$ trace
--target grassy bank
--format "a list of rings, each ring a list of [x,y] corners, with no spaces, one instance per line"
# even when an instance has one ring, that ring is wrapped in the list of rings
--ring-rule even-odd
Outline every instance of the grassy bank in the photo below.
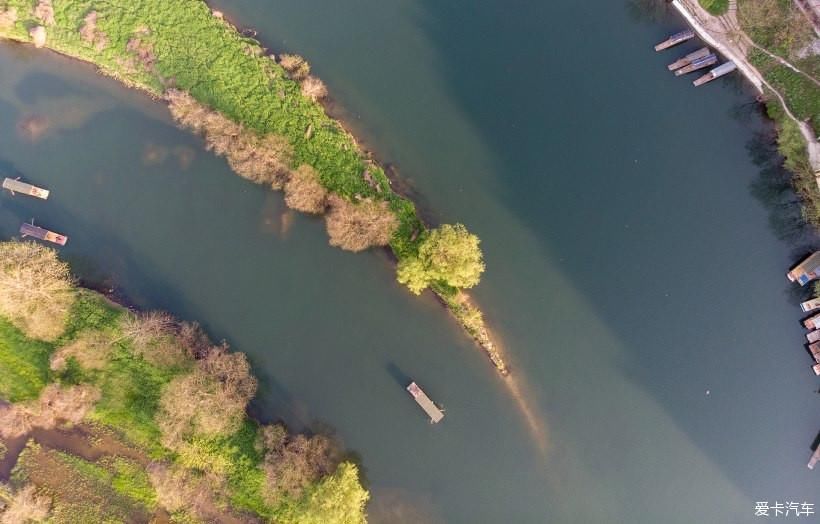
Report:
[[[728,9],[729,5],[729,0],[698,0],[701,6],[705,9],[711,14],[716,15],[721,15],[726,13]]]
[[[738,0],[738,22],[743,30],[756,45],[800,68],[802,75],[758,49],[751,47],[748,53],[749,60],[772,86],[782,95],[790,111],[798,119],[808,123],[817,135],[820,130],[820,86],[810,78],[820,78],[820,58],[808,50],[815,37],[812,27],[794,2],[786,2],[779,0]],[[779,151],[785,157],[785,167],[794,174],[793,183],[803,202],[803,215],[807,222],[820,230],[820,192],[814,171],[810,163],[805,140],[795,122],[788,117],[776,97],[767,93],[767,112],[777,126]]]
[[[388,244],[400,264],[416,264],[420,250],[430,233],[418,217],[413,203],[394,192],[384,171],[339,123],[327,116],[319,100],[327,92],[322,82],[310,74],[309,63],[296,55],[271,55],[254,40],[246,38],[201,0],[0,0],[0,37],[36,44],[94,64],[104,73],[171,102],[171,108],[179,124],[203,136],[209,149],[225,157],[235,172],[254,182],[285,191],[287,204],[297,210],[324,215],[331,244],[352,251]],[[494,345],[485,343],[490,337],[480,314],[471,316],[472,323],[481,322],[479,329],[466,325],[460,310],[452,313],[503,371],[507,371]],[[467,287],[428,267],[429,278],[424,287],[435,290]],[[450,297],[442,297],[447,305]]]
[[[181,323],[161,313],[135,314],[109,302],[102,295],[76,287],[66,279],[67,294],[57,297],[36,291],[67,272],[53,251],[31,243],[0,242],[0,294],[7,295],[22,282],[38,299],[27,303],[3,301],[0,311],[0,399],[13,403],[0,405],[0,441],[25,437],[33,430],[54,430],[66,426],[94,428],[85,445],[102,455],[89,459],[31,441],[15,465],[10,487],[2,488],[20,501],[7,505],[5,512],[44,507],[52,521],[64,523],[126,521],[125,516],[163,516],[174,522],[245,522],[250,515],[275,523],[363,523],[367,492],[361,487],[356,466],[344,460],[335,445],[323,436],[288,435],[282,426],[262,426],[245,416],[245,407],[257,388],[244,355],[210,341],[195,324]],[[65,307],[63,313],[44,317],[42,311],[54,311],[54,301]],[[36,332],[48,326],[46,337]],[[41,274],[56,275],[43,282]]]

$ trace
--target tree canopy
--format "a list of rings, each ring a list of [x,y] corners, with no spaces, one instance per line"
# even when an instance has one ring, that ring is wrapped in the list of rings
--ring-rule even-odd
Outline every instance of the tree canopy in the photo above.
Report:
[[[418,294],[434,282],[439,282],[455,288],[470,288],[479,283],[481,274],[485,268],[478,237],[470,232],[461,224],[452,225],[446,224],[431,231],[421,243],[417,257],[410,257],[400,260],[397,271],[398,281],[408,286],[411,291]]]

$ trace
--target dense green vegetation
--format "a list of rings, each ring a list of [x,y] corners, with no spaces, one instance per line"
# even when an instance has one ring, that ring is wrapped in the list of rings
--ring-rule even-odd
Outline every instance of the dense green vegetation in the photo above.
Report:
[[[35,340],[40,330],[30,320],[53,308],[47,295],[12,311],[26,331],[0,316],[0,400],[13,401],[12,405],[0,405],[0,440],[27,434],[31,428],[49,429],[78,423],[111,433],[116,448],[129,450],[125,456],[104,445],[104,457],[92,461],[55,449],[31,444],[16,466],[12,487],[19,502],[6,512],[47,509],[54,523],[125,521],[127,516],[168,512],[173,522],[229,521],[246,512],[274,522],[356,524],[364,521],[363,507],[369,496],[359,483],[357,466],[343,461],[333,444],[323,436],[288,435],[282,426],[261,426],[245,416],[246,405],[257,388],[244,355],[212,343],[196,324],[180,323],[163,313],[135,314],[107,301],[102,295],[74,287],[53,251],[35,243],[0,243],[0,258],[10,250],[27,252],[43,265],[39,268],[22,263],[1,268],[30,283],[34,272],[64,279],[71,291],[68,314],[49,327],[49,332],[59,329],[59,337],[50,341]],[[0,294],[7,292],[11,281],[0,276]],[[100,444],[92,437],[87,444],[92,448]],[[54,288],[56,282],[43,282],[45,288]]]
[[[95,64],[105,73],[169,101],[178,123],[205,137],[208,148],[225,157],[232,169],[245,178],[286,192],[286,204],[304,212],[324,214],[331,245],[354,251],[389,244],[398,261],[414,259],[427,232],[412,203],[392,190],[384,169],[363,152],[352,136],[336,121],[329,117],[317,100],[327,93],[324,84],[310,74],[310,65],[298,55],[270,55],[253,39],[244,37],[218,13],[214,13],[200,0],[0,0],[0,37],[31,42]],[[475,338],[488,353],[495,350],[480,338]],[[480,331],[490,338],[479,314]]]
[[[759,49],[751,48],[748,53],[749,60],[760,72],[769,84],[782,95],[789,109],[795,117],[810,124],[816,135],[820,129],[820,86],[807,75],[816,79],[820,76],[820,57],[811,54],[807,49],[815,37],[812,27],[795,3],[789,0],[738,0],[738,20],[743,30],[758,46],[790,62],[802,70],[802,74],[784,65]],[[805,221],[820,229],[820,195],[814,171],[809,161],[805,140],[795,122],[789,118],[773,93],[767,93],[767,112],[776,124],[778,133],[778,149],[785,158],[785,167],[794,174],[793,184],[803,201],[803,213]]]
[[[714,15],[720,15],[724,14],[728,10],[729,4],[729,0],[698,0],[701,6],[705,9],[710,13]]]

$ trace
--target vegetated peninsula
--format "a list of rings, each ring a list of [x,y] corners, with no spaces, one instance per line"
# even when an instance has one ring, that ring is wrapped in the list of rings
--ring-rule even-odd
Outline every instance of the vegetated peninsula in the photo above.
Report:
[[[418,217],[413,203],[393,191],[383,168],[367,154],[341,124],[327,115],[319,100],[328,93],[322,81],[310,74],[310,64],[298,55],[271,55],[254,39],[244,37],[218,12],[212,12],[202,0],[0,0],[0,37],[32,44],[95,64],[104,73],[167,101],[178,124],[204,137],[208,149],[224,157],[237,174],[256,183],[284,191],[286,204],[295,210],[324,216],[330,244],[352,252],[388,245],[397,260],[397,279],[416,294],[430,288],[489,356],[500,372],[507,374],[506,364],[491,338],[480,311],[463,290],[477,285],[484,267],[478,238],[460,224],[429,230]]]
[[[68,524],[114,522],[263,522],[318,524],[364,524],[364,507],[369,495],[360,485],[357,466],[343,459],[337,445],[326,436],[290,435],[282,425],[260,425],[246,416],[246,406],[258,387],[244,354],[231,351],[225,343],[213,344],[196,324],[176,321],[164,312],[135,313],[108,301],[104,296],[75,286],[67,265],[59,260],[53,250],[31,242],[0,242],[0,400],[0,467],[0,501],[0,524],[14,524],[43,521]]]

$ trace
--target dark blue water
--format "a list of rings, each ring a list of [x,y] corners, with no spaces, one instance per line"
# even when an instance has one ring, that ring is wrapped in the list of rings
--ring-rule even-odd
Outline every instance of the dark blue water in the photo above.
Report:
[[[777,170],[753,162],[767,157],[767,127],[743,81],[730,77],[698,89],[664,68],[688,47],[656,55],[651,46],[683,25],[675,15],[622,2],[579,3],[421,0],[328,2],[317,0],[227,0],[217,3],[238,25],[252,25],[271,49],[305,54],[366,143],[410,181],[431,221],[461,221],[482,237],[488,270],[475,293],[507,348],[524,397],[544,434],[530,427],[509,390],[431,296],[415,298],[395,284],[389,260],[380,253],[353,255],[328,248],[321,220],[286,214],[280,197],[233,176],[223,161],[205,153],[199,140],[173,128],[163,108],[73,62],[22,47],[0,46],[0,169],[51,188],[48,203],[3,197],[0,201],[0,234],[8,238],[25,218],[71,235],[65,255],[89,282],[114,288],[142,308],[166,308],[182,318],[200,320],[214,334],[249,354],[262,383],[255,411],[262,419],[283,419],[295,427],[332,428],[360,458],[372,495],[372,522],[535,523],[630,523],[753,522],[755,501],[817,502],[818,477],[805,467],[820,425],[818,385],[803,347],[798,297],[783,275],[806,245],[797,232]],[[431,427],[401,387],[410,376],[448,409],[444,423]],[[45,115],[50,128],[36,140],[19,133],[17,123],[32,115]]]

